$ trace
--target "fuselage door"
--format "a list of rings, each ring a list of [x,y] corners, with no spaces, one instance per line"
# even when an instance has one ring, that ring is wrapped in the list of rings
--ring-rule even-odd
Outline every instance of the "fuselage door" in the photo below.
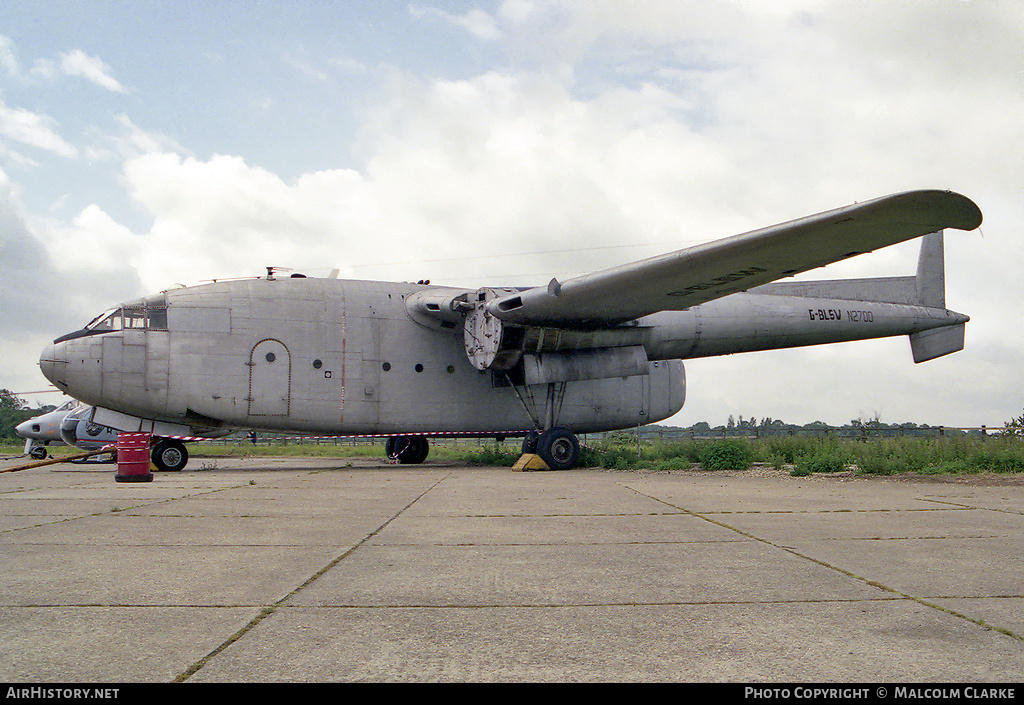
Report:
[[[289,349],[281,342],[274,339],[267,339],[260,342],[253,348],[249,363],[250,371],[249,416],[288,416],[290,408],[291,367]]]

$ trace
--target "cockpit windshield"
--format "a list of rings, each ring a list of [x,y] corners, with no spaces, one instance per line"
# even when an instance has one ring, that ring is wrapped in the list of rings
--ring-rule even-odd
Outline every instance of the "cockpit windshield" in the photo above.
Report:
[[[98,332],[116,330],[113,326],[113,317],[120,309],[109,309],[95,318],[84,326],[84,330],[94,331]]]
[[[111,332],[126,330],[151,331],[168,331],[166,294],[159,294],[125,304],[118,308],[110,309],[92,320],[83,329],[55,338],[54,343]]]
[[[152,330],[167,331],[167,310],[166,297],[162,294],[125,304],[121,308],[110,309],[99,316],[84,327],[86,331],[98,333],[122,330]]]

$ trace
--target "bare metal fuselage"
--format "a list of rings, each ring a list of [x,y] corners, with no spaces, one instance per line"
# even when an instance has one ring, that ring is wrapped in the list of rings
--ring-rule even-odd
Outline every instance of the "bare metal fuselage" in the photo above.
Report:
[[[544,426],[544,400],[557,405],[558,425],[578,433],[636,426],[668,418],[681,409],[686,395],[682,359],[900,335],[918,336],[933,329],[961,330],[966,317],[939,307],[918,305],[912,277],[893,281],[888,301],[858,300],[840,286],[780,284],[735,294],[681,311],[665,311],[601,330],[525,329],[520,344],[523,364],[533,363],[544,375],[544,356],[589,354],[596,362],[559,387],[559,399],[546,398],[550,385],[498,371],[476,369],[468,360],[461,325],[424,325],[409,297],[437,286],[328,279],[267,277],[174,289],[146,301],[163,311],[130,320],[126,312],[119,325],[64,336],[46,349],[40,359],[43,373],[68,394],[98,408],[95,421],[132,431],[131,417],[153,421],[153,433],[193,435],[244,427],[315,434],[513,434]],[[623,349],[631,352],[629,373],[587,372],[623,358]]]

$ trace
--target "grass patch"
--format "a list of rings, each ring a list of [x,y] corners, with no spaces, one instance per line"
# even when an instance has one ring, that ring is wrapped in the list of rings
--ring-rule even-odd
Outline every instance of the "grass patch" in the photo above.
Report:
[[[611,433],[608,439],[591,444],[597,460],[580,465],[620,469],[648,469],[656,471],[689,470],[697,464],[704,470],[745,469],[758,462],[779,469],[788,467],[795,476],[855,470],[858,474],[885,475],[913,472],[932,475],[1024,472],[1024,439],[1009,436],[989,437],[965,436],[925,438],[919,437],[873,438],[864,441],[855,439],[779,436],[757,439],[688,440],[677,442],[650,441],[638,446],[635,438],[625,440]]]
[[[480,465],[512,467],[521,455],[521,449],[515,449],[495,443],[494,445],[488,446],[475,450],[465,450],[455,459],[471,465]]]
[[[611,469],[648,469],[653,471],[747,469],[754,463],[763,463],[779,469],[789,467],[794,475],[835,472],[852,469],[861,474],[888,475],[911,472],[932,475],[955,475],[982,473],[1024,473],[1024,438],[1010,436],[986,437],[973,436],[872,438],[865,441],[850,439],[775,436],[761,439],[730,438],[709,440],[647,441],[638,444],[635,435],[620,433],[581,443],[580,467],[601,467]],[[290,442],[262,440],[256,447],[249,443],[194,443],[187,446],[192,457],[241,457],[264,456],[351,458],[384,458],[384,438],[373,442]],[[521,439],[511,438],[503,442],[480,443],[469,441],[432,443],[428,460],[511,467],[521,455]],[[0,454],[14,456],[23,453],[24,443],[11,442],[0,445]],[[54,444],[47,448],[50,454],[58,457],[79,453],[78,449]]]

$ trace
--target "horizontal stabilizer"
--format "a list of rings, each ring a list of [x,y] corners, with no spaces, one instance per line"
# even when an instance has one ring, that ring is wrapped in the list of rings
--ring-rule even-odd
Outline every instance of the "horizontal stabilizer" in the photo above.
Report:
[[[961,323],[957,325],[941,327],[912,334],[909,336],[911,344],[914,362],[919,363],[928,361],[949,354],[963,350],[965,343],[965,324]]]
[[[809,298],[832,299],[850,301],[881,302],[920,306],[917,277],[910,277],[895,277],[789,282],[776,282],[751,289],[749,293],[785,296],[795,296]]]
[[[775,282],[750,289],[750,293],[840,300],[890,303],[945,309],[944,238],[942,230],[922,236],[916,276],[809,281]]]

